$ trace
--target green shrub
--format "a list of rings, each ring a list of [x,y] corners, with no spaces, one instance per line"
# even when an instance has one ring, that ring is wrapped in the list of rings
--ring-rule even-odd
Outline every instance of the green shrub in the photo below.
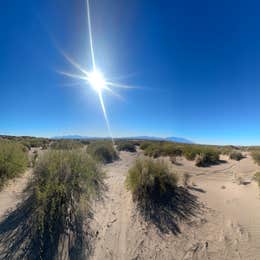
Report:
[[[258,182],[259,188],[260,186],[260,172],[256,172],[258,173],[255,173],[254,178],[254,180]]]
[[[18,176],[20,174],[24,172],[28,164],[28,158],[27,149],[25,149],[23,145],[7,140],[0,140],[0,189],[3,187],[7,180],[11,179]]]
[[[259,166],[260,164],[260,151],[258,150],[256,150],[251,153],[253,160],[254,158],[255,164],[256,162]]]
[[[82,148],[83,146],[83,144],[78,140],[57,140],[53,142],[50,147],[52,148],[50,149],[59,150],[68,150]]]
[[[244,157],[241,152],[235,151],[234,151],[230,153],[229,158],[233,160],[239,161],[244,158]]]
[[[99,195],[102,187],[104,174],[97,163],[85,152],[78,150],[56,150],[52,150],[45,153],[37,163],[34,173],[34,178],[31,184],[30,208],[31,210],[27,217],[29,223],[27,227],[30,237],[30,241],[28,246],[33,252],[34,259],[57,259],[64,259],[60,256],[57,257],[59,246],[65,236],[70,242],[64,250],[68,250],[69,259],[79,259],[84,250],[82,250],[85,240],[85,236],[89,231],[86,227],[84,220],[90,212],[90,202]],[[73,252],[74,258],[71,256]]]
[[[198,153],[197,151],[193,149],[194,150],[189,149],[185,149],[184,153],[184,157],[188,160],[192,161],[195,160],[196,157]]]
[[[154,201],[159,200],[168,192],[168,189],[175,189],[178,179],[176,175],[171,172],[167,164],[163,161],[157,161],[150,159],[138,159],[129,171],[126,181],[126,184],[128,188],[132,193],[134,201],[138,201],[140,203],[149,204]]]
[[[95,159],[103,163],[110,163],[118,159],[118,156],[116,151],[111,142],[107,141],[95,141],[97,142],[92,142],[87,148],[87,152]]]
[[[133,143],[128,141],[123,141],[125,142],[119,142],[118,146],[117,144],[117,148],[120,152],[121,151],[136,152],[136,148],[134,144]]]
[[[153,143],[149,141],[143,141],[142,143],[141,141],[140,148],[140,149],[144,150],[148,148],[148,146],[152,145]]]
[[[182,148],[173,143],[165,142],[152,142],[154,143],[151,143],[147,146],[145,146],[144,153],[146,155],[155,158],[162,156],[181,156],[182,154]]]
[[[208,149],[204,149],[206,150],[200,152],[196,157],[196,160],[195,165],[199,167],[204,167],[209,166],[213,164],[217,164],[219,161],[219,153],[217,151]]]

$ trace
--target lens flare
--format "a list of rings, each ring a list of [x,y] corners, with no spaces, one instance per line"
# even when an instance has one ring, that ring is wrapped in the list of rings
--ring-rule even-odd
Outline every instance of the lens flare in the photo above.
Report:
[[[89,73],[88,74],[88,81],[90,85],[93,89],[99,93],[99,92],[103,92],[101,91],[106,88],[106,82],[103,76],[99,71],[95,70]]]
[[[118,93],[114,92],[113,88],[120,88],[124,89],[135,88],[132,86],[130,86],[119,83],[113,82],[106,80],[102,72],[96,68],[96,63],[94,49],[92,30],[91,22],[90,9],[90,5],[89,0],[86,0],[87,13],[88,35],[90,47],[91,58],[92,66],[92,70],[88,71],[88,70],[84,68],[65,53],[63,51],[62,53],[66,60],[77,70],[79,74],[70,73],[61,71],[60,73],[68,77],[84,81],[88,85],[97,93],[103,114],[107,127],[110,136],[114,145],[113,137],[105,105],[103,97],[103,91],[108,91],[114,95],[120,98],[122,97]]]

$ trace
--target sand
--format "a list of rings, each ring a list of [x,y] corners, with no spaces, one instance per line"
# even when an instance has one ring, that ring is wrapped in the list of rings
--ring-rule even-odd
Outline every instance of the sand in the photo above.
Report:
[[[8,183],[3,189],[0,193],[0,221],[10,212],[15,209],[16,205],[23,200],[23,192],[27,185],[32,175],[32,169],[29,169],[23,174],[21,176],[9,181]]]
[[[181,178],[186,171],[191,175],[189,192],[196,197],[198,209],[193,216],[177,221],[179,232],[163,232],[152,222],[146,222],[139,213],[131,198],[131,194],[126,190],[124,182],[129,168],[138,154],[131,154],[123,151],[120,155],[121,160],[105,167],[107,174],[106,182],[108,189],[105,194],[105,199],[94,204],[94,219],[91,226],[96,233],[96,238],[93,244],[94,249],[91,259],[99,260],[104,259],[193,259],[201,260],[206,259],[260,259],[260,209],[259,190],[257,184],[251,180],[255,172],[260,170],[249,155],[239,162],[229,160],[225,157],[221,158],[227,162],[215,166],[203,168],[196,167],[193,162],[188,161],[183,158],[178,158],[179,166],[169,164]]]
[[[174,229],[162,229],[153,221],[148,222],[143,219],[132,200],[131,193],[125,188],[125,181],[128,170],[138,156],[142,156],[142,152],[135,153],[120,152],[120,160],[104,166],[107,176],[105,182],[107,187],[102,200],[96,201],[92,206],[94,214],[90,226],[95,236],[92,242],[93,251],[90,258],[95,260],[112,259],[181,259],[185,260],[192,259],[202,260],[207,259],[228,260],[243,259],[247,260],[260,259],[260,190],[258,186],[252,179],[255,172],[260,171],[260,167],[255,164],[248,153],[247,157],[238,162],[230,160],[223,155],[222,159],[227,162],[214,166],[203,168],[196,167],[193,162],[188,161],[183,158],[177,158],[178,165],[174,165],[169,162],[169,158],[165,158],[173,169],[180,177],[179,185],[182,186],[182,178],[184,173],[188,173],[192,176],[189,182],[188,193],[182,192],[183,196],[187,196],[193,202],[181,208],[183,216],[179,213],[178,218],[174,219]],[[0,221],[22,200],[23,191],[31,177],[31,169],[20,177],[9,182],[0,193]],[[186,190],[180,187],[181,191]]]

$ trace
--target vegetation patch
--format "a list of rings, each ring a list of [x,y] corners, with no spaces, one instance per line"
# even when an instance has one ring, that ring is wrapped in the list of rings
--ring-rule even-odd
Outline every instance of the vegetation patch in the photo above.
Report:
[[[168,165],[164,160],[142,159],[138,159],[129,171],[126,181],[127,188],[132,192],[133,200],[136,202],[137,208],[146,221],[153,223],[161,232],[171,232],[175,234],[180,234],[179,221],[187,220],[196,215],[199,209],[199,204],[196,197],[185,188],[177,186],[178,179],[176,174],[170,171]]]
[[[204,149],[200,151],[200,152],[196,157],[195,165],[199,167],[205,167],[219,163],[220,159],[219,156],[219,152],[212,149]]]
[[[179,146],[174,143],[166,142],[161,142],[155,141],[157,142],[145,142],[142,144],[141,144],[140,148],[144,150],[144,154],[151,157],[156,158],[160,157],[161,156],[181,156],[183,152],[183,149]]]
[[[104,174],[97,163],[88,155],[82,151],[70,150],[72,151],[49,151],[38,161],[34,172],[34,178],[28,190],[28,199],[23,202],[0,226],[1,241],[5,244],[1,246],[5,249],[0,255],[6,259],[65,259],[83,259],[84,253],[90,250],[87,238],[91,234],[85,218],[91,213],[90,208],[90,202],[99,195],[103,185],[103,180]]]
[[[178,179],[176,175],[170,172],[167,164],[163,161],[155,161],[151,159],[140,159],[135,162],[134,166],[130,169],[126,180],[127,186],[132,192],[134,200],[147,202],[147,201],[159,199],[164,196],[168,189],[173,189],[176,187]]]
[[[27,150],[24,146],[19,143],[7,140],[0,140],[0,190],[2,189],[4,185],[8,180],[16,177],[20,174],[23,173],[28,165],[28,155]]]
[[[254,160],[256,164],[260,165],[260,151],[258,150],[256,150],[252,152],[251,155]]]
[[[51,143],[50,147],[52,148],[50,149],[59,150],[67,150],[78,149],[83,147],[83,144],[78,140],[67,140],[61,139],[63,140],[57,140],[52,143]]]
[[[136,148],[134,144],[132,142],[128,141],[122,141],[117,145],[117,149],[120,151],[135,152],[136,152]]]
[[[112,143],[113,142],[105,141],[95,141],[97,142],[92,142],[87,148],[87,152],[95,159],[100,162],[105,163],[110,163],[118,159],[119,158],[117,153]]]
[[[254,178],[254,180],[258,182],[259,188],[260,186],[260,172],[256,172],[258,173],[255,173]]]
[[[233,160],[239,161],[244,158],[243,154],[241,152],[237,151],[232,151],[229,156],[230,159]]]

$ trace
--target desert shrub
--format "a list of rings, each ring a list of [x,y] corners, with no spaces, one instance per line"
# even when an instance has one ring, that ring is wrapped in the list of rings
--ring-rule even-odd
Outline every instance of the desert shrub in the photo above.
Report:
[[[133,143],[128,141],[123,141],[125,142],[121,142],[117,145],[117,149],[120,151],[136,152],[136,148],[134,144]]]
[[[68,150],[82,148],[83,146],[83,144],[78,140],[57,140],[50,144],[51,149],[58,150]]]
[[[148,146],[152,145],[153,143],[149,141],[143,141],[142,143],[141,141],[140,148],[140,149],[144,150],[148,148]]]
[[[195,160],[196,156],[198,153],[197,151],[189,149],[185,149],[184,153],[184,157],[188,160],[192,160],[191,161]]]
[[[28,158],[27,149],[24,148],[24,146],[18,143],[12,141],[6,140],[0,140],[0,190],[6,182],[6,181],[15,177],[22,173],[26,168],[28,164]]]
[[[260,151],[258,150],[256,150],[251,153],[253,160],[254,158],[255,164],[256,162],[259,166],[260,164]]]
[[[136,146],[140,146],[141,145],[141,141],[139,140],[131,140],[132,144],[134,144]]]
[[[196,157],[196,160],[195,165],[199,167],[204,167],[209,166],[213,164],[215,164],[219,162],[219,153],[216,151],[212,149],[213,150],[208,149],[204,149],[206,150],[200,152]]]
[[[90,141],[88,140],[83,139],[79,141],[81,144],[86,145],[90,144]]]
[[[161,151],[160,146],[156,144],[151,144],[144,149],[144,154],[151,157],[156,158],[160,156],[162,152]]]
[[[87,152],[95,159],[103,163],[110,163],[118,159],[118,155],[114,147],[113,146],[112,142],[106,141],[95,141],[97,142],[92,142],[87,148]]]
[[[181,147],[177,146],[176,144],[167,142],[163,142],[162,144],[161,142],[161,148],[163,157],[164,156],[181,156],[183,152]]]
[[[8,248],[14,256],[9,259],[83,259],[88,247],[88,239],[91,232],[87,223],[87,216],[91,213],[90,208],[91,200],[99,196],[103,186],[103,180],[104,174],[97,163],[85,152],[78,150],[52,150],[45,153],[39,160],[34,171],[34,177],[28,191],[29,192],[28,199],[20,205],[19,211],[27,216],[23,219],[22,217]],[[15,253],[15,248],[19,249]]]
[[[14,140],[19,142],[21,143],[29,149],[33,147],[41,147],[46,150],[49,144],[50,140],[45,138],[28,137],[15,137]]]
[[[160,156],[181,156],[182,154],[182,149],[178,146],[175,145],[177,144],[166,142],[154,142],[150,144],[144,149],[144,154],[151,157],[156,158]]]
[[[230,159],[234,160],[239,161],[244,158],[244,157],[241,152],[236,151],[232,151],[229,156]]]
[[[145,206],[149,206],[150,203],[161,199],[168,191],[168,189],[173,189],[176,187],[178,179],[176,175],[171,172],[167,164],[163,161],[157,161],[150,159],[138,159],[129,171],[126,182],[128,188],[132,193],[134,201],[137,201]]]
[[[260,172],[256,172],[258,173],[255,173],[254,178],[254,180],[258,182],[259,188],[260,186]]]

